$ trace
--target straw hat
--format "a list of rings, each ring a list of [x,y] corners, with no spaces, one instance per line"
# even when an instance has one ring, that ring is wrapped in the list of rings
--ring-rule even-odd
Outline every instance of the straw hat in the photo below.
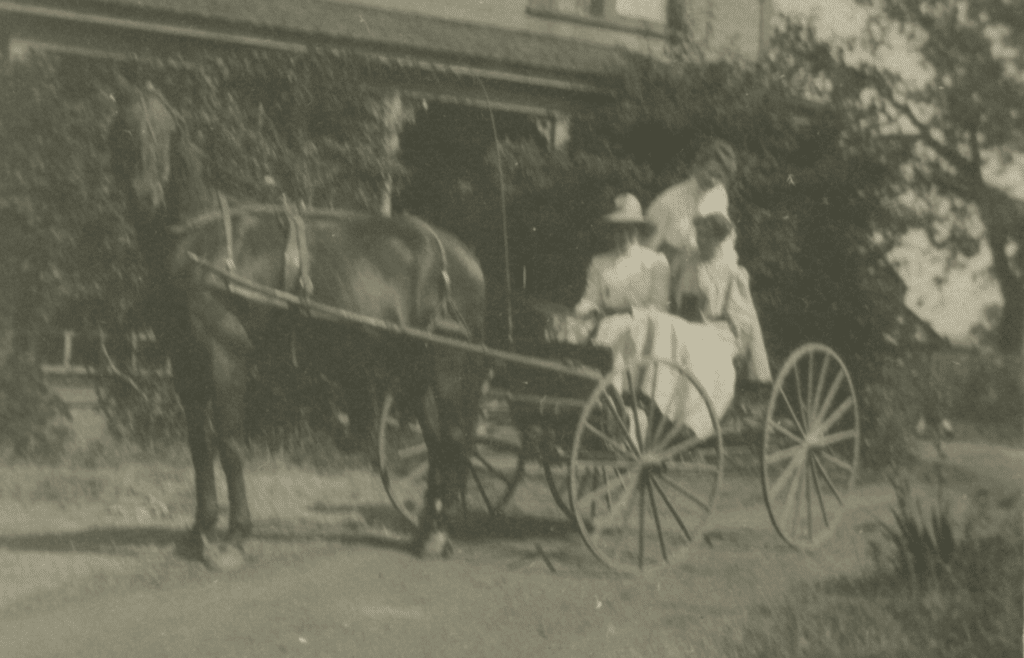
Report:
[[[603,216],[601,224],[606,227],[627,226],[635,226],[642,229],[651,228],[644,218],[641,203],[633,194],[624,193],[617,196],[614,201],[616,207],[611,211]]]

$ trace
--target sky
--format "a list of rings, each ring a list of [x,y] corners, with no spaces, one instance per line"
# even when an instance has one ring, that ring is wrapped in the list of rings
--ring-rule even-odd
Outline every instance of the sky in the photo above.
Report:
[[[904,302],[908,307],[931,324],[938,333],[959,344],[971,344],[970,329],[982,321],[987,307],[1002,305],[1002,297],[991,274],[992,255],[985,242],[973,259],[959,258],[950,266],[945,253],[933,247],[925,230],[913,230],[906,235],[888,257],[909,287]],[[821,37],[843,41],[860,33],[867,15],[866,10],[847,0],[775,0],[775,9],[782,14],[811,17]],[[1013,165],[1000,172],[989,172],[989,181],[1024,200],[1024,157]],[[906,76],[913,76],[917,70],[914,60],[905,53],[893,52],[886,54],[884,63]],[[982,230],[979,223],[973,233],[980,235]]]

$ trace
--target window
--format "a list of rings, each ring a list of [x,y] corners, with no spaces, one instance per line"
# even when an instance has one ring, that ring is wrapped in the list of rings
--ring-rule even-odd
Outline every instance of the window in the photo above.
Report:
[[[607,26],[628,29],[641,29],[645,26],[663,26],[668,23],[669,3],[680,0],[528,0],[528,12],[536,15],[595,23]]]
[[[643,20],[648,22],[665,24],[667,15],[667,0],[615,0],[615,12],[619,17]]]

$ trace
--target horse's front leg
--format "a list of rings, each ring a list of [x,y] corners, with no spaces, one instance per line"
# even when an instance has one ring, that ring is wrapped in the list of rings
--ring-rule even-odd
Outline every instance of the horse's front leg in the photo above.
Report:
[[[186,363],[177,360],[172,363],[175,370],[175,381],[186,420],[187,438],[194,470],[196,503],[195,520],[192,528],[181,549],[187,556],[197,558],[201,556],[205,542],[215,531],[218,518],[218,506],[214,472],[214,451],[207,433],[208,409],[210,400],[209,389],[204,378],[193,373]]]
[[[215,341],[211,347],[211,363],[213,382],[213,418],[217,449],[226,480],[230,509],[227,541],[240,545],[242,540],[251,534],[252,524],[246,493],[242,452],[244,429],[244,408],[247,378],[247,357]]]

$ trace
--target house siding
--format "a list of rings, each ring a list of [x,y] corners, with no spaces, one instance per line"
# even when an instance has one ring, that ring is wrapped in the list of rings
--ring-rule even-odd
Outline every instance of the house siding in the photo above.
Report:
[[[529,7],[543,4],[529,0],[448,0],[441,2],[418,0],[362,0],[355,2],[344,0],[326,0],[340,4],[359,5],[428,16],[454,21],[479,24],[614,47],[621,46],[640,53],[657,55],[664,52],[665,44],[660,27],[651,25],[652,35],[641,34],[636,27],[639,21],[580,21],[568,16],[563,20],[546,13],[530,12]],[[734,54],[747,57],[757,56],[761,27],[761,4],[766,0],[684,0],[685,18],[693,38],[716,54]]]

